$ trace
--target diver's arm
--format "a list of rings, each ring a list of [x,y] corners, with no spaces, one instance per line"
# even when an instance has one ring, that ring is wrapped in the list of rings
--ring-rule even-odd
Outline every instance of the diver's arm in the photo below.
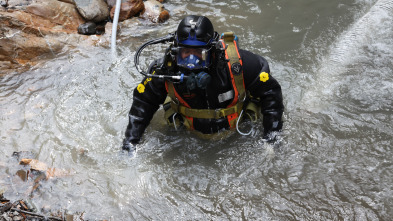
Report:
[[[265,139],[271,132],[281,130],[282,126],[282,116],[284,108],[281,87],[277,80],[271,75],[268,63],[263,57],[254,54],[250,52],[243,52],[244,76],[245,84],[247,89],[254,98],[259,98],[261,108],[261,112],[263,116],[264,135]],[[267,74],[263,74],[261,79],[261,73],[265,72]]]
[[[155,78],[144,78],[142,82],[134,89],[133,98],[133,103],[131,108],[129,112],[129,123],[126,130],[125,135],[125,139],[123,142],[123,148],[125,143],[138,144],[146,128],[149,124],[154,114],[158,109],[159,105],[163,103],[166,97],[167,93],[165,89],[165,84],[164,80]],[[148,73],[152,73],[154,69],[154,64],[152,64]]]
[[[269,90],[265,91],[263,97],[262,95],[261,103],[261,107],[262,107],[261,111],[263,115],[264,136],[267,136],[270,132],[274,131],[278,131],[282,129],[282,120],[283,108],[284,110],[281,88],[280,86],[277,82],[277,85],[273,87]]]
[[[261,112],[263,115],[264,137],[266,137],[269,133],[273,131],[277,131],[281,130],[282,126],[282,116],[284,108],[283,104],[283,100],[282,96],[281,87],[277,81],[269,73],[268,75],[269,79],[265,82],[260,81],[260,79],[255,79],[254,84],[249,87],[251,94],[255,97],[259,97],[260,101],[261,108]]]
[[[129,123],[126,130],[125,135],[125,140],[133,144],[138,144],[146,128],[149,124],[154,114],[160,106],[150,101],[151,96],[147,94],[149,93],[144,94],[149,96],[143,96],[135,89],[133,103],[128,115],[129,117]]]

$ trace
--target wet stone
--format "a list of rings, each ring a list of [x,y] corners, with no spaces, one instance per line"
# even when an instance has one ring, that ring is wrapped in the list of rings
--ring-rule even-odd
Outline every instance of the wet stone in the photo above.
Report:
[[[18,170],[16,173],[16,175],[20,177],[22,181],[27,181],[28,177],[28,171],[24,170]]]
[[[8,0],[0,0],[0,5],[3,7],[7,7],[8,5]]]
[[[97,27],[95,23],[93,22],[89,22],[79,25],[78,29],[78,33],[80,34],[89,35],[96,34],[96,27]]]
[[[77,9],[83,18],[87,20],[88,21],[99,22],[105,20],[109,15],[109,11],[107,3],[103,0],[74,0]]]
[[[13,152],[12,157],[16,158],[18,161],[24,158],[34,158],[34,154],[32,152],[28,151],[19,151],[17,152]]]
[[[105,25],[98,25],[96,28],[96,33],[97,35],[101,35],[105,33]]]

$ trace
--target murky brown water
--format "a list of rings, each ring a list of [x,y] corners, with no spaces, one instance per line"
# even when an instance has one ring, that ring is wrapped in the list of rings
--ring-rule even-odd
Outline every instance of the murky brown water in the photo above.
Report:
[[[18,75],[8,75],[0,80],[1,119],[0,124],[0,187],[9,199],[24,198],[28,185],[20,182],[13,176],[19,168],[16,161],[10,157],[14,151],[31,151],[37,159],[53,167],[71,170],[72,176],[45,181],[32,201],[38,208],[49,204],[52,210],[62,209],[71,212],[85,212],[88,219],[135,220],[390,220],[393,215],[392,115],[393,111],[393,4],[391,0],[271,1],[200,1],[170,1],[166,5],[173,17],[163,25],[141,25],[138,31],[124,30],[119,37],[118,58],[111,58],[109,49],[76,50],[60,55],[40,68]],[[185,131],[177,132],[168,129],[162,118],[163,110],[158,112],[149,127],[135,157],[131,159],[118,153],[127,122],[127,114],[132,101],[132,91],[142,78],[133,65],[134,51],[142,42],[174,31],[178,22],[186,13],[207,15],[213,22],[218,32],[233,31],[239,36],[241,47],[262,55],[270,61],[272,73],[282,85],[286,109],[284,129],[280,146],[273,150],[261,141],[262,126],[256,127],[251,138],[233,134],[227,139],[212,142],[201,140]],[[154,46],[147,49],[140,63],[146,64],[162,55],[164,47]]]

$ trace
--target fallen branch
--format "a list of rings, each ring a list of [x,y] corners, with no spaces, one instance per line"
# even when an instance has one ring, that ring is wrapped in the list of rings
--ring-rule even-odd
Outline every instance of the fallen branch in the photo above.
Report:
[[[18,209],[16,208],[11,208],[12,211],[14,211],[25,214],[36,216],[44,218],[57,220],[62,221],[63,221],[63,219],[56,217],[50,217],[52,216],[47,217],[43,215],[27,211]]]

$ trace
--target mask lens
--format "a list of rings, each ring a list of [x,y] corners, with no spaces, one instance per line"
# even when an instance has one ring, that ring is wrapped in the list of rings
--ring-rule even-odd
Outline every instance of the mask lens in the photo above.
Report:
[[[182,67],[188,68],[189,69],[193,69],[206,68],[209,66],[210,62],[210,50],[208,50],[204,48],[193,48],[181,47],[177,56],[177,64]]]

